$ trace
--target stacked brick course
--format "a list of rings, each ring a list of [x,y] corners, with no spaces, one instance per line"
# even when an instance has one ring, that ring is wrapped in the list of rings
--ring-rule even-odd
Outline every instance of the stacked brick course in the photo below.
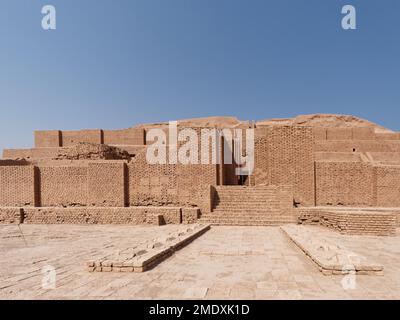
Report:
[[[177,224],[181,223],[181,208],[173,207],[131,207],[121,208],[115,207],[111,208],[107,207],[92,207],[70,208],[48,207],[43,207],[39,208],[14,208],[6,210],[0,210],[0,217],[11,219],[10,217],[19,210],[23,210],[23,223],[34,224],[131,224],[135,225],[142,224],[168,224],[170,223]]]
[[[355,208],[332,208],[317,207],[313,208],[302,208],[297,210],[299,222],[301,224],[308,224],[321,225],[327,227],[344,234],[355,235],[370,235],[387,236],[396,234],[396,229],[399,225],[400,210],[379,209],[366,209],[360,208],[356,210]]]
[[[22,208],[5,207],[1,207],[0,210],[0,224],[19,224],[23,222],[23,212]]]

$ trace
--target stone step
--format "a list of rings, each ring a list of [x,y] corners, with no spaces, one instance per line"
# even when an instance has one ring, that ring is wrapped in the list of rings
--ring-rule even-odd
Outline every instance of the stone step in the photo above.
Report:
[[[273,202],[271,201],[280,202],[291,202],[290,200],[286,199],[271,197],[267,198],[269,197],[226,197],[222,198],[214,198],[215,201],[224,202],[229,202],[234,201],[239,202],[237,201],[256,202]]]
[[[220,225],[241,226],[272,226],[286,224],[292,224],[296,223],[296,221],[290,220],[238,220],[223,220],[205,219],[201,218],[198,222],[214,225]]]
[[[290,211],[285,212],[279,211],[260,211],[256,212],[252,211],[212,211],[212,212],[204,214],[203,215],[203,216],[207,216],[228,217],[240,216],[251,217],[273,217],[277,216],[290,217],[298,217],[298,214],[295,213]]]
[[[216,197],[213,199],[223,201],[225,201],[246,200],[251,201],[249,200],[260,201],[274,201],[272,200],[279,201],[289,201],[286,199],[282,199],[281,197],[269,196],[271,197],[263,196],[258,196],[250,195],[246,196],[240,195],[241,196],[231,195],[227,195],[225,196]]]
[[[213,213],[222,215],[225,214],[244,214],[255,215],[260,214],[264,215],[273,214],[291,214],[291,210],[282,210],[270,209],[266,208],[266,209],[255,209],[245,210],[247,209],[240,210],[242,209],[236,210],[232,210],[216,209],[211,212]]]
[[[216,186],[215,189],[218,190],[236,189],[277,189],[277,186],[267,185],[269,186],[252,186],[234,185],[225,185],[223,186]]]
[[[293,206],[289,206],[287,203],[275,202],[242,202],[239,201],[235,202],[217,202],[215,205],[215,207],[220,206],[232,207],[243,206],[241,207],[249,206],[258,207],[256,206],[265,207],[281,207],[284,205],[286,205],[286,207],[291,207]]]
[[[218,191],[217,196],[228,196],[232,195],[239,196],[247,196],[251,195],[258,196],[280,196],[275,192],[239,192],[231,191],[228,191],[224,192],[219,192]]]
[[[198,221],[210,222],[233,223],[241,223],[245,222],[248,223],[273,222],[286,222],[297,223],[297,220],[292,218],[288,218],[284,219],[283,218],[267,219],[241,219],[237,218],[227,219],[207,218],[202,218]]]
[[[276,214],[272,215],[238,215],[240,214],[234,215],[227,215],[213,214],[210,214],[206,215],[202,215],[202,218],[223,219],[237,219],[235,218],[242,219],[278,219],[282,218],[287,219],[296,219],[297,221],[297,216],[293,215],[281,215]]]
[[[250,207],[217,207],[213,208],[212,212],[239,212],[243,213],[246,212],[251,213],[255,213],[260,212],[258,213],[278,212],[290,212],[292,208],[280,208],[266,207],[268,206],[262,207],[254,207],[248,206]]]

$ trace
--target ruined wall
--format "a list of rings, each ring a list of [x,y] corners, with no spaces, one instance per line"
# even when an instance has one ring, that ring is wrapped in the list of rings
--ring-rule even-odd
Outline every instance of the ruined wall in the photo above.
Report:
[[[3,206],[34,206],[37,202],[37,197],[34,192],[37,188],[35,181],[36,171],[34,166],[24,165],[22,166],[0,166],[0,204]]]
[[[370,165],[359,162],[316,162],[316,204],[321,206],[326,205],[362,206],[373,206],[375,203],[375,193],[374,195],[375,177],[374,168]]]
[[[300,224],[312,224],[325,226],[343,234],[358,235],[365,235],[384,236],[395,235],[398,224],[399,211],[395,210],[382,210],[380,211],[372,209],[366,210],[356,210],[341,208],[334,208],[330,209],[317,207],[315,208],[297,209]]]
[[[254,174],[250,180],[252,185],[260,185],[264,184],[271,185],[292,185],[294,188],[294,198],[296,202],[302,205],[314,205],[314,134],[312,128],[306,127],[280,126],[270,128],[266,129],[264,137],[260,136],[255,139],[255,169]]]

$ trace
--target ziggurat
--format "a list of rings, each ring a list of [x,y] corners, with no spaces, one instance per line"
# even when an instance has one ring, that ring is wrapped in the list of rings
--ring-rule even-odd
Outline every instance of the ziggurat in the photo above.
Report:
[[[36,131],[34,149],[5,149],[0,164],[0,222],[5,223],[62,223],[137,224],[192,223],[198,221],[218,225],[282,225],[287,223],[320,224],[343,233],[389,235],[394,233],[399,221],[400,201],[400,134],[351,116],[323,115],[313,115],[251,123],[239,121],[234,118],[210,118],[181,121],[179,127],[190,127],[197,130],[203,127],[255,128],[253,175],[241,177],[235,175],[235,164],[155,165],[146,163],[146,132],[153,127],[165,128],[166,124],[143,125],[123,130]]]

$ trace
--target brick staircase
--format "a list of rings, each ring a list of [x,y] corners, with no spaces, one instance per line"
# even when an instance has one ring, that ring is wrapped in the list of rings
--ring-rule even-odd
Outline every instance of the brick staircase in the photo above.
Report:
[[[213,209],[211,213],[203,214],[200,221],[217,225],[238,225],[242,226],[255,225],[265,226],[272,225],[280,225],[288,223],[297,223],[297,216],[293,208],[293,198],[291,188],[286,186],[259,186],[255,187],[241,186],[217,186],[213,205]]]

